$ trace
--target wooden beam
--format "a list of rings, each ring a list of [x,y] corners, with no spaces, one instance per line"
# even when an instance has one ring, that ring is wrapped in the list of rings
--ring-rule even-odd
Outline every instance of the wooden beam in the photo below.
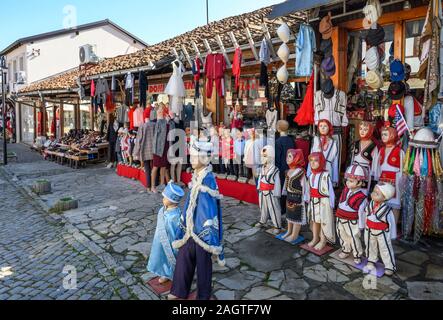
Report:
[[[174,56],[175,56],[177,60],[180,60],[180,56],[178,54],[177,50],[174,48],[172,48],[172,52]]]
[[[230,30],[229,34],[231,41],[233,44],[234,48],[240,47],[239,46],[239,45],[234,33],[231,31]]]
[[[378,24],[382,25],[391,24],[404,20],[416,20],[421,18],[426,17],[427,13],[428,6],[420,6],[422,7],[417,7],[410,10],[404,11],[406,10],[392,12],[383,14],[378,21]],[[355,20],[347,21],[340,24],[339,26],[348,30],[349,31],[359,30],[363,29],[363,19],[357,19]]]
[[[331,79],[333,80],[335,88],[347,92],[347,53],[348,47],[347,38],[347,34],[346,30],[340,27],[334,27],[332,35],[333,49],[333,54],[337,68],[336,73]]]
[[[226,51],[225,47],[221,38],[220,35],[217,34],[216,37],[216,39],[221,50],[225,58],[226,62],[228,68],[232,68],[232,64],[231,63],[228,55]]]
[[[255,44],[253,39],[249,28],[247,27],[246,26],[245,31],[250,47],[251,51],[252,51],[257,62],[258,60],[259,62],[259,56],[256,49]]]
[[[190,66],[191,69],[192,67],[192,61],[188,52],[185,46],[183,45],[182,44],[181,48]]]
[[[192,41],[192,45],[197,56],[201,58],[201,54],[199,49],[196,43],[194,42],[196,41]]]
[[[208,51],[208,54],[212,54],[213,50],[212,52],[212,48],[211,48],[209,43],[207,39],[203,39],[203,41],[207,51]]]
[[[404,62],[405,58],[405,34],[404,23],[403,21],[399,21],[394,24],[394,55],[395,59],[399,59],[400,61]]]
[[[60,101],[60,110],[59,112],[60,120],[59,124],[60,128],[60,137],[58,138],[62,138],[64,135],[64,102],[62,101]]]

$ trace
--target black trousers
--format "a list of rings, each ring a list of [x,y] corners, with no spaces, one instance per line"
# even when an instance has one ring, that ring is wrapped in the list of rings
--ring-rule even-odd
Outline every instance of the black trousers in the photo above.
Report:
[[[225,172],[223,172],[223,174],[226,173],[228,175],[235,175],[234,162],[233,160],[229,160],[228,164],[227,162],[226,164],[224,160],[223,161],[223,165]]]
[[[177,259],[172,288],[171,290],[171,294],[181,299],[186,299],[189,297],[192,284],[194,278],[195,270],[197,270],[197,300],[210,300],[212,291],[212,255],[196,244],[192,237],[179,251]]]
[[[147,184],[147,188],[151,188],[151,169],[152,171],[151,165],[151,161],[144,161],[144,167],[146,175]]]
[[[234,170],[235,174],[234,175],[238,178],[242,177],[246,177],[247,173],[245,172],[244,161],[244,156],[241,156],[236,159],[234,166]]]

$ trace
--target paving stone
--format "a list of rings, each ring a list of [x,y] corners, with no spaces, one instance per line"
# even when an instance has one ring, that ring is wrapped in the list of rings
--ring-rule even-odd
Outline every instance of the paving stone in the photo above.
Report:
[[[240,259],[236,258],[229,258],[225,259],[226,261],[226,266],[231,269],[235,269],[240,266]]]
[[[399,256],[399,259],[405,261],[419,266],[423,264],[425,262],[429,260],[429,256],[425,253],[420,251],[409,251]]]
[[[143,257],[147,259],[148,258],[151,247],[151,243],[145,242],[141,243],[139,243],[128,248],[129,251],[134,251],[140,253]]]
[[[217,299],[217,300],[224,301],[230,301],[235,300],[235,291],[225,290],[220,290],[216,292],[214,294]]]
[[[269,300],[276,301],[289,301],[294,300],[285,295],[280,295],[282,296],[275,297]]]
[[[290,279],[284,280],[280,288],[281,292],[288,293],[297,295],[299,300],[304,300],[306,297],[306,293],[310,286],[309,285],[306,281],[300,278],[301,279]]]
[[[308,295],[309,300],[323,301],[326,300],[349,300],[349,296],[343,294],[337,290],[332,288],[331,287],[326,285],[322,285],[322,286],[316,288],[310,293]]]
[[[431,264],[427,266],[426,278],[428,279],[439,280],[443,280],[443,267],[433,264]]]
[[[407,286],[410,299],[415,300],[443,300],[443,282],[407,282]]]
[[[248,275],[258,278],[261,280],[264,280],[266,278],[266,274],[261,272],[249,271],[244,272]]]
[[[267,284],[268,286],[276,289],[280,289],[281,286],[283,282],[283,280],[276,280],[274,281],[269,281]]]
[[[403,280],[407,280],[408,279],[416,276],[420,274],[421,270],[421,268],[413,264],[408,263],[398,259],[397,264],[397,270],[396,274]]]
[[[386,295],[391,295],[397,292],[401,288],[393,282],[392,279],[385,277],[376,279],[374,276],[366,276],[355,279],[355,280],[344,285],[343,288],[354,296],[358,299],[365,300],[380,300]],[[372,280],[371,285],[368,279]]]
[[[315,255],[311,253],[306,256],[306,258],[307,260],[313,263],[317,263],[315,264],[321,263],[322,259],[318,256]]]
[[[274,289],[268,287],[262,286],[253,288],[249,293],[247,293],[243,298],[243,299],[252,300],[259,300],[257,301],[263,300],[267,300],[276,296],[280,295],[280,292]]]
[[[249,279],[244,275],[240,273],[235,273],[235,274],[229,277],[220,279],[217,279],[217,283],[218,282],[227,288],[231,290],[234,290],[239,291],[244,290],[260,282],[260,280],[254,277],[250,277],[253,279]]]

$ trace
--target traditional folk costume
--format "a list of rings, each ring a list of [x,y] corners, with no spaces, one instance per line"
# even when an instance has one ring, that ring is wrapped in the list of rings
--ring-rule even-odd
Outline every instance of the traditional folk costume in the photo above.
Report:
[[[212,256],[216,257],[221,266],[225,265],[224,257],[222,215],[220,200],[222,197],[219,192],[215,177],[211,170],[211,166],[208,166],[201,171],[194,174],[191,185],[191,190],[186,202],[184,211],[181,220],[180,228],[177,239],[173,244],[174,248],[179,249],[171,294],[181,299],[187,299],[189,295],[194,276],[195,271],[197,268],[197,280],[198,300],[208,300],[211,298],[212,284]],[[207,156],[209,164],[212,145],[211,143],[196,142],[191,146],[191,155],[198,155],[201,159],[202,155]]]
[[[318,123],[326,123],[329,127],[329,135],[325,136],[315,137],[311,151],[311,153],[322,152],[325,158],[326,162],[326,169],[329,173],[333,184],[337,185],[339,182],[339,148],[337,143],[332,137],[333,129],[331,123],[327,120],[322,120]],[[311,169],[309,165],[308,172],[308,176],[310,175]]]
[[[262,156],[266,158],[266,163],[264,163],[259,176],[258,182],[259,204],[261,212],[260,224],[265,225],[268,221],[270,217],[273,224],[276,229],[282,229],[281,218],[281,203],[280,205],[281,189],[280,174],[278,168],[272,163],[275,155],[275,150],[271,146],[267,146],[262,149]]]
[[[359,260],[363,255],[363,250],[361,236],[361,229],[364,229],[365,210],[367,205],[367,197],[366,190],[359,188],[356,190],[351,190],[347,187],[345,187],[340,198],[338,208],[336,212],[337,234],[339,238],[342,249],[342,253],[345,255],[353,254],[355,260]],[[355,179],[361,181],[367,180],[367,174],[364,168],[359,165],[354,165],[347,169],[345,176],[346,179]]]
[[[398,142],[398,135],[396,129],[392,128],[385,128],[389,131],[390,139],[385,146],[380,149],[376,162],[374,165],[375,169],[375,179],[379,182],[388,183],[394,186],[396,190],[395,196],[387,204],[393,209],[401,209],[401,191],[400,187],[402,184],[403,166],[405,154]]]
[[[157,225],[147,269],[150,272],[167,279],[172,280],[176,264],[176,258],[178,251],[172,247],[172,244],[175,240],[180,229],[180,225],[181,211],[178,207],[170,209],[163,206],[158,214]],[[184,192],[180,187],[169,183],[162,195],[172,202],[178,204],[184,196]]]
[[[333,244],[335,243],[335,233],[333,209],[335,206],[335,196],[333,187],[329,172],[325,171],[326,165],[326,161],[322,153],[312,153],[309,158],[316,157],[320,163],[320,167],[312,172],[308,179],[308,186],[305,196],[305,200],[308,204],[308,216],[310,223],[314,223],[321,224],[321,229],[326,238],[327,241]]]
[[[365,168],[368,174],[368,179],[364,181],[362,188],[366,189],[368,193],[373,179],[375,169],[374,168],[374,164],[377,165],[374,161],[378,154],[379,150],[376,144],[373,140],[373,133],[375,128],[372,124],[368,123],[363,123],[359,126],[367,125],[369,129],[368,133],[364,136],[360,135],[360,140],[356,141],[353,145],[352,155],[352,159],[351,164],[355,165],[359,165]]]
[[[306,225],[307,220],[305,203],[303,198],[306,191],[306,185],[307,181],[304,167],[305,165],[303,152],[300,150],[290,150],[287,152],[292,154],[293,161],[290,166],[290,170],[287,171],[284,185],[283,194],[287,197],[286,202],[286,213],[288,222],[300,225]]]
[[[365,235],[366,253],[369,263],[375,264],[380,256],[385,266],[386,270],[394,272],[396,271],[396,265],[394,253],[391,240],[397,238],[397,233],[395,220],[393,212],[389,205],[387,203],[377,204],[372,200],[366,210],[367,217],[366,224]],[[395,191],[394,186],[387,184],[380,186],[379,184],[377,187],[383,194],[387,200],[394,197]]]

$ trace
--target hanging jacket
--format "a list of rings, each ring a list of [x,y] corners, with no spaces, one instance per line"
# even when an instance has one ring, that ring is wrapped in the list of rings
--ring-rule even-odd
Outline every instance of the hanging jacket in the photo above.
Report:
[[[260,52],[259,54],[260,62],[264,63],[266,66],[270,64],[270,61],[271,59],[269,46],[267,40],[264,38],[261,43]]]
[[[241,72],[242,58],[242,51],[240,47],[237,47],[235,51],[233,64],[232,65],[232,73],[235,78],[235,91],[237,91],[239,87],[240,81]]]
[[[301,24],[299,33],[296,40],[296,69],[295,76],[300,77],[310,77],[313,71],[314,53],[316,50],[316,40],[315,33],[313,29],[310,25],[305,24]]]
[[[207,78],[212,80],[219,79],[223,78],[226,70],[226,61],[223,55],[224,54],[220,54],[216,53],[218,54],[209,54],[206,59],[205,66],[205,70],[206,76]]]

